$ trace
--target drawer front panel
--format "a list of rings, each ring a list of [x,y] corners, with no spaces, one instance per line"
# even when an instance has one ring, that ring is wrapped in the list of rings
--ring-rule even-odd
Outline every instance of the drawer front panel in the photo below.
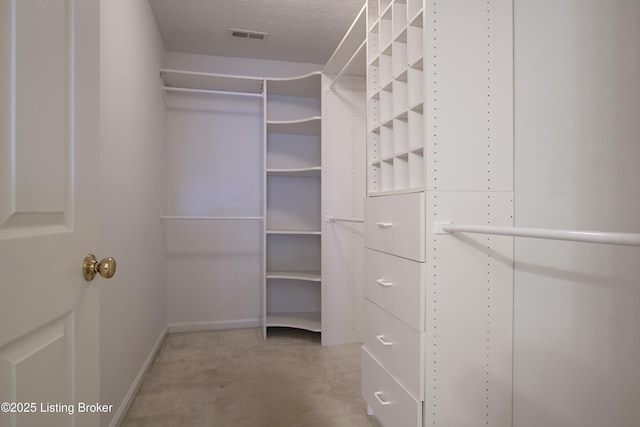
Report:
[[[362,394],[366,402],[373,410],[375,417],[386,427],[422,427],[422,403],[417,401],[363,348],[361,370]]]
[[[424,333],[420,333],[371,302],[365,299],[363,308],[364,314],[363,345],[413,396],[417,400],[422,401],[424,397],[424,373],[422,360],[424,355]]]
[[[425,240],[424,225],[425,219],[424,192],[376,197],[369,197],[365,199],[365,212],[364,223],[365,247],[400,256],[422,262],[425,260]]]
[[[424,272],[425,264],[365,248],[364,261],[365,268],[364,277],[364,296],[419,331],[424,331],[425,325],[424,319],[425,299]]]

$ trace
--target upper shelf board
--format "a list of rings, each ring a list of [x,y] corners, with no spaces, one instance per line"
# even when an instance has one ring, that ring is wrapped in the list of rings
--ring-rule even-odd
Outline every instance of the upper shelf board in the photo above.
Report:
[[[321,116],[314,116],[306,119],[290,121],[267,121],[267,132],[270,133],[289,134],[308,135],[321,135]]]
[[[366,39],[366,4],[365,4],[350,28],[332,56],[324,67],[323,72],[327,74],[338,74],[348,65],[350,66],[343,71],[345,75],[366,76],[366,61],[364,51],[360,54],[358,50]],[[359,53],[358,57],[351,59],[357,53]]]
[[[168,87],[221,91],[250,93],[261,94],[264,80],[260,78],[241,76],[215,74],[165,69],[160,69],[160,76],[164,83]]]
[[[321,72],[314,72],[303,76],[279,79],[270,78],[266,79],[266,89],[268,95],[281,95],[305,97],[312,97],[319,98],[321,93]]]

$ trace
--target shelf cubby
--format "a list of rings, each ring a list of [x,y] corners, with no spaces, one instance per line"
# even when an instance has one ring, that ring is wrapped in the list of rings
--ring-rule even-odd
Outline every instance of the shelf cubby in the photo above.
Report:
[[[266,221],[267,230],[286,230],[307,232],[320,230],[320,194],[321,188],[319,171],[306,170],[304,175],[299,170],[297,174],[280,172],[276,174],[267,173],[267,181],[266,188],[267,192]]]
[[[421,148],[424,146],[423,123],[423,115],[422,111],[416,111],[412,109],[408,111],[407,128],[407,132],[408,148],[411,149]]]
[[[408,65],[407,58],[407,42],[400,40],[393,42],[392,69],[392,76],[396,77],[403,73],[406,69]]]
[[[409,187],[409,172],[408,155],[409,154],[405,153],[394,158],[393,164],[394,174],[394,189],[403,189]]]
[[[392,0],[379,0],[380,6],[379,5],[380,10],[380,13],[382,13],[389,7],[392,2]]]
[[[381,17],[378,22],[379,32],[379,45],[381,50],[385,49],[385,48],[392,40],[392,9],[388,8]]]
[[[321,268],[320,258],[321,254],[321,236],[318,234],[299,234],[275,233],[267,233],[266,240],[266,247],[267,251],[266,262],[266,271],[280,271],[304,273],[313,272],[319,272]]]
[[[410,67],[407,71],[407,79],[408,89],[407,87],[408,102],[407,106],[413,106],[423,102],[423,71],[422,69]]]
[[[397,0],[393,3],[392,10],[392,32],[394,39],[404,29],[407,23],[407,7],[406,0],[402,1]]]
[[[408,91],[407,74],[406,72],[400,75],[399,79],[394,80],[393,85],[393,113],[395,117],[407,111],[408,105]]]
[[[393,155],[394,151],[393,136],[393,121],[391,121],[386,124],[380,127],[380,158],[382,159]]]
[[[283,133],[267,133],[266,166],[267,170],[305,169],[319,167],[321,163],[321,143],[319,135],[281,134]]]
[[[380,162],[381,170],[381,180],[380,191],[389,191],[395,189],[394,184],[394,166],[393,159],[388,159]]]
[[[385,86],[393,79],[392,64],[392,45],[388,45],[390,46],[380,55],[378,59],[379,69],[379,84],[381,88]]]
[[[422,14],[421,14],[408,25],[406,31],[407,53],[407,59],[410,64],[423,57],[423,37],[424,33],[422,25]]]
[[[396,118],[393,122],[393,130],[394,152],[397,155],[407,151],[408,147],[408,120],[404,118]]]
[[[422,187],[424,180],[424,166],[423,149],[419,149],[414,151],[409,151],[408,156],[409,179],[408,186],[411,188]]]
[[[379,108],[380,112],[380,124],[383,124],[389,121],[393,118],[393,94],[392,87],[388,86],[380,92]]]
[[[418,13],[423,11],[423,0],[407,0],[407,15],[408,19],[413,19]]]
[[[267,278],[267,287],[266,304],[267,318],[266,323],[268,327],[291,327],[320,332],[321,320],[321,288],[318,282],[288,278]]]

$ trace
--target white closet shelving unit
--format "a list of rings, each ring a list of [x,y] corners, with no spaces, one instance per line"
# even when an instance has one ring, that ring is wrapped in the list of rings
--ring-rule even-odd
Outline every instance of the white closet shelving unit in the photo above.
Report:
[[[242,96],[244,94],[262,97],[263,78],[207,73],[168,69],[160,69],[160,77],[165,85],[161,88],[166,91],[172,91],[191,90],[205,92],[221,92],[227,94],[233,94]]]
[[[368,11],[368,125],[368,195],[377,195],[420,190],[424,189],[424,104],[423,87],[424,53],[424,16],[422,0],[377,0],[369,2]]]
[[[367,197],[365,204],[364,247],[364,317],[362,359],[362,394],[372,414],[386,427],[423,426],[423,402],[425,398],[425,232],[425,189],[424,76],[424,2],[420,0],[369,0],[367,18]]]
[[[385,427],[423,427],[427,425],[507,425],[511,415],[511,385],[512,289],[513,271],[507,260],[514,254],[511,240],[492,237],[477,241],[445,240],[431,230],[436,219],[460,215],[462,220],[507,227],[513,219],[511,169],[512,155],[512,9],[510,1],[477,2],[473,1],[368,0],[367,45],[367,192],[364,233],[365,254],[363,347],[362,352],[362,394],[370,410]],[[460,390],[475,390],[461,400]]]
[[[320,333],[322,345],[361,342],[362,288],[362,224],[339,222],[326,223],[327,217],[362,218],[363,200],[366,193],[366,113],[366,4],[323,71],[297,77],[279,78],[261,78],[164,69],[160,70],[166,103],[180,109],[186,92],[193,92],[192,101],[207,108],[210,94],[217,96],[259,97],[262,103],[260,212],[238,212],[247,217],[212,216],[202,213],[191,217],[172,211],[162,218],[168,251],[177,247],[174,240],[187,244],[203,226],[222,232],[204,235],[199,240],[216,240],[219,246],[234,236],[229,223],[243,228],[257,226],[261,229],[259,245],[246,242],[237,252],[243,256],[258,247],[260,252],[259,321],[265,339],[270,328],[281,327],[297,328]],[[225,285],[217,283],[220,292]]]
[[[265,236],[263,253],[265,266],[262,305],[262,321],[263,335],[267,337],[269,327],[289,327],[321,332],[321,286],[321,185],[322,181],[321,142],[322,113],[321,108],[321,72],[295,78],[265,80],[264,113],[264,168],[265,172],[264,187]]]

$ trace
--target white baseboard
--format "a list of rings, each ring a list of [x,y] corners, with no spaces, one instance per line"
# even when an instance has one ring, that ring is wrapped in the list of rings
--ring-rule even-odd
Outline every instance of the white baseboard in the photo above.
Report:
[[[116,412],[109,427],[117,427],[121,425],[125,418],[142,383],[145,376],[157,354],[161,346],[169,332],[169,328],[167,325],[163,330],[156,341],[143,365],[131,386],[122,403]]]
[[[197,322],[174,323],[170,323],[168,327],[169,333],[190,332],[200,331],[217,330],[230,329],[249,328],[260,327],[260,319],[241,319],[239,320],[219,321]]]

